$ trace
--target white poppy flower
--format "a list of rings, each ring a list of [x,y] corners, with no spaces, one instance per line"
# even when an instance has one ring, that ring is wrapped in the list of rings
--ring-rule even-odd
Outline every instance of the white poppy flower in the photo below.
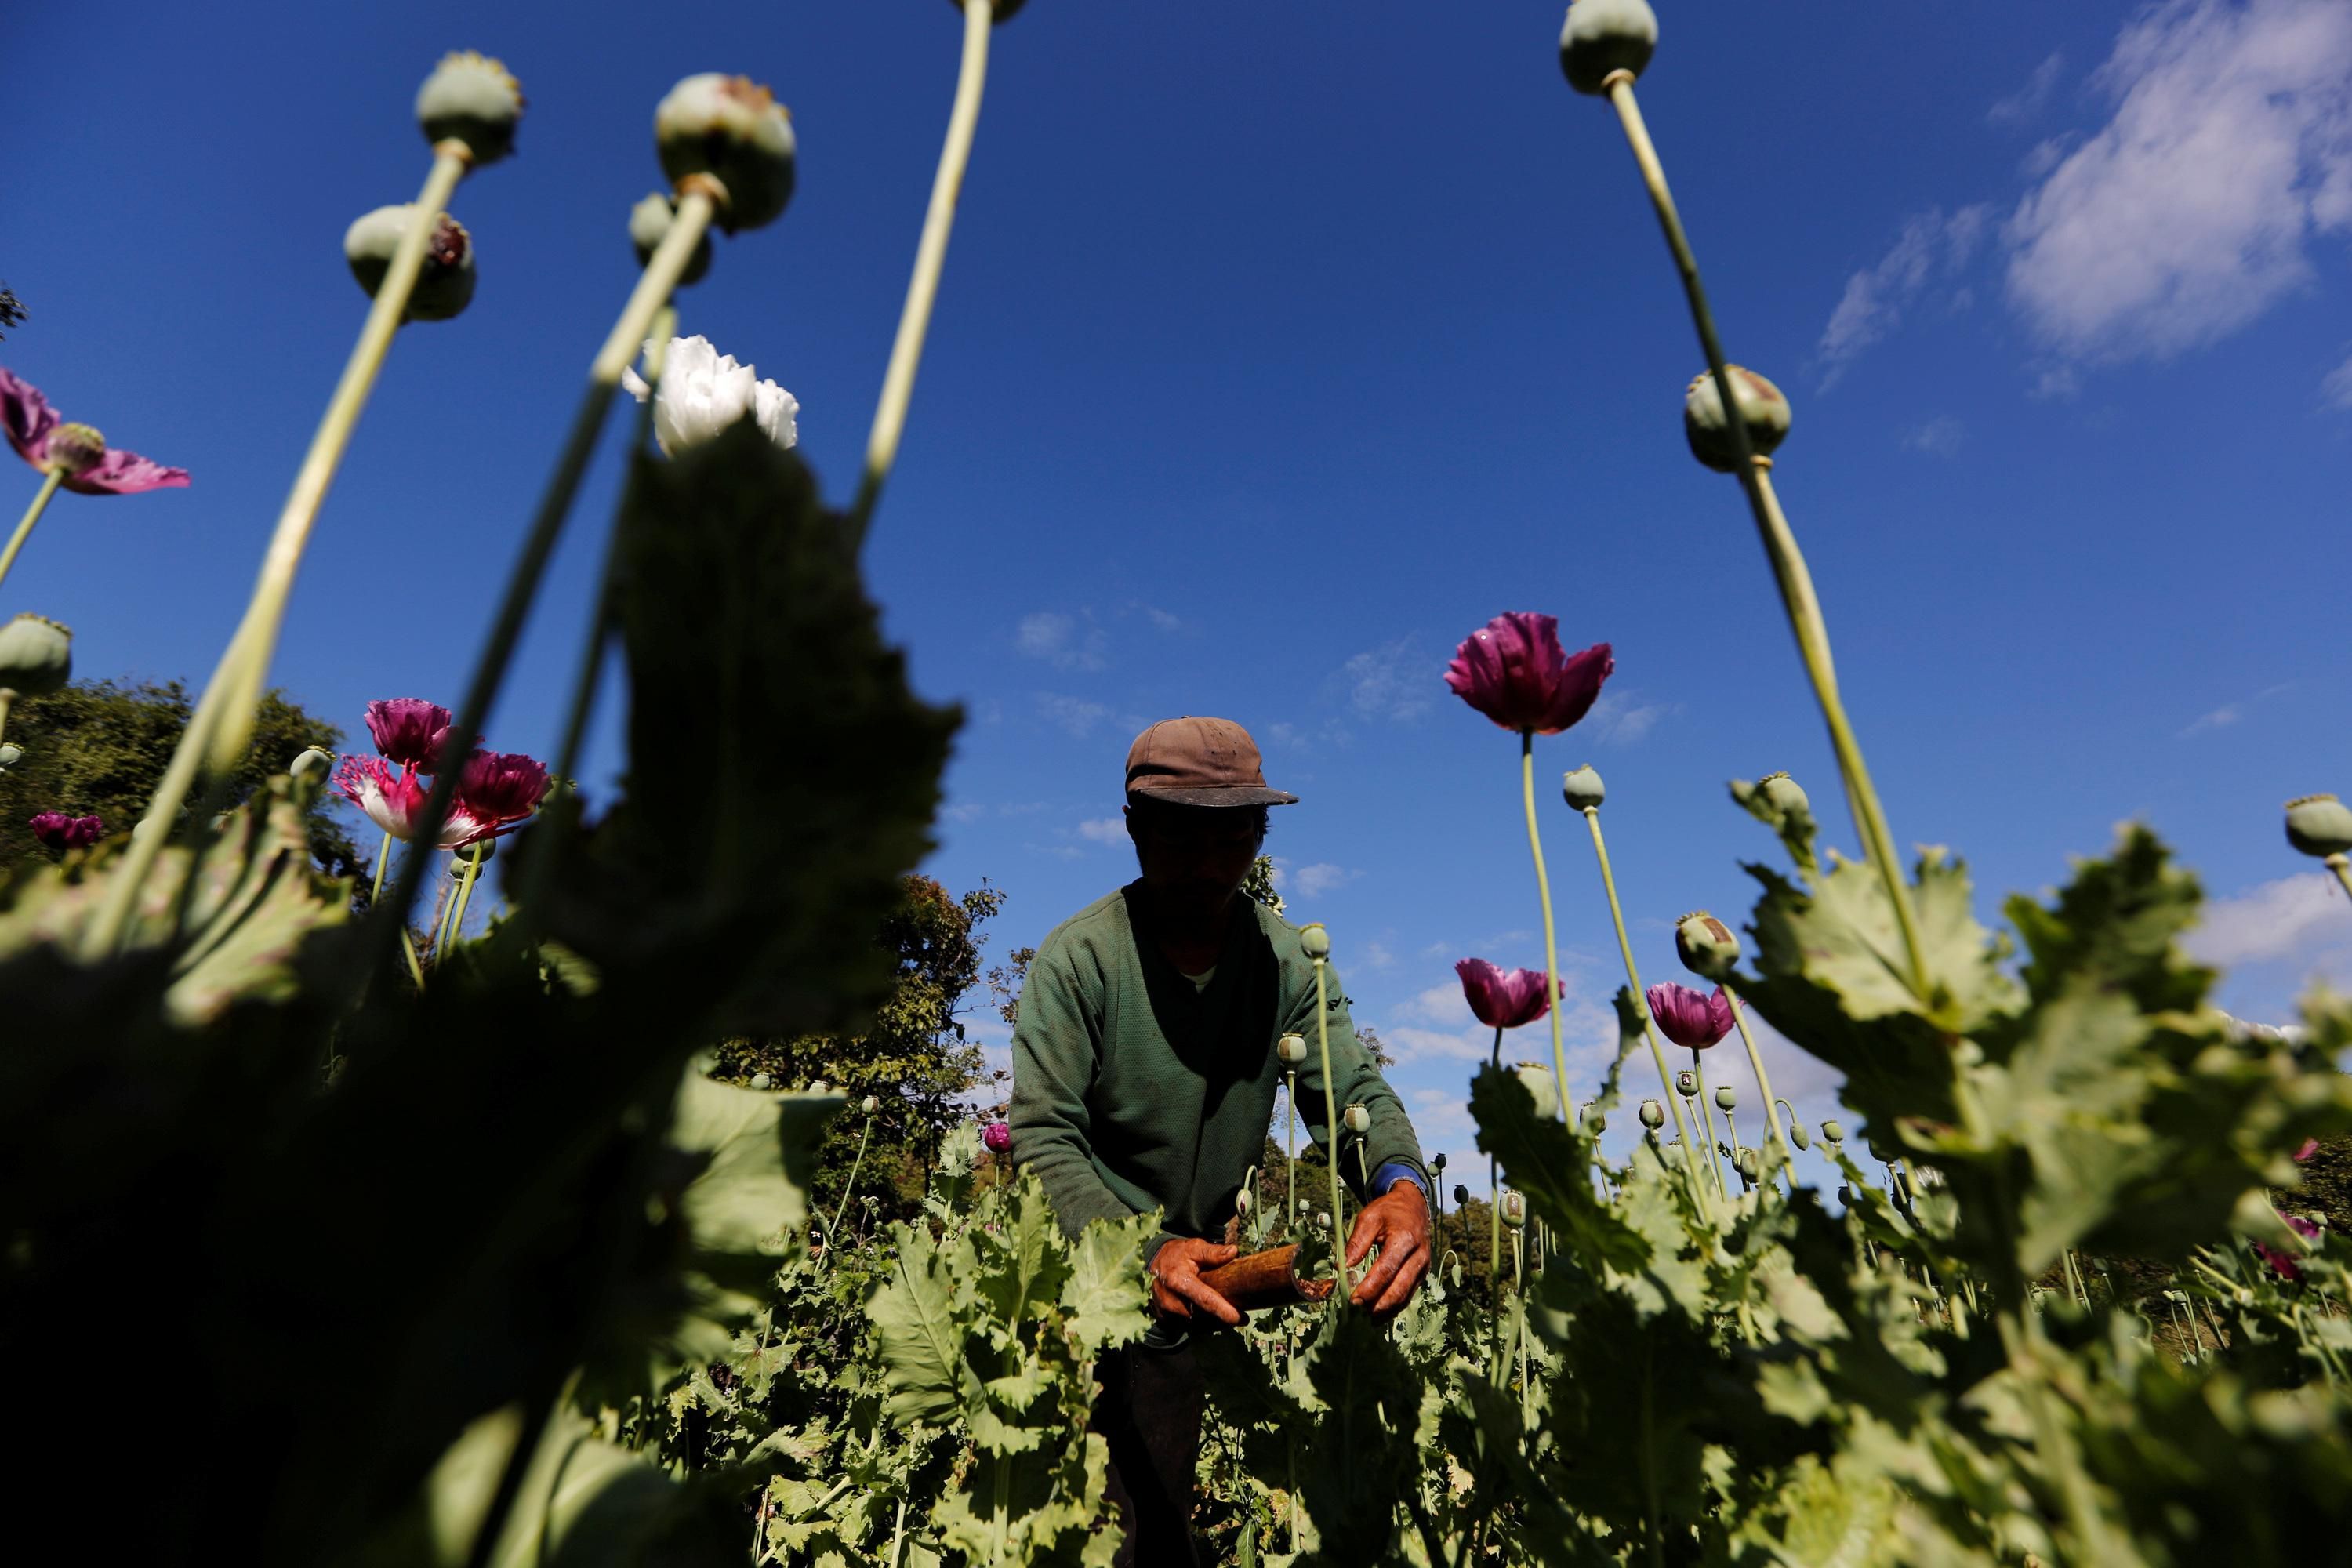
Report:
[[[668,456],[709,440],[751,413],[761,430],[783,448],[796,445],[797,400],[776,382],[758,379],[753,364],[739,364],[731,356],[719,354],[708,339],[698,336],[673,339],[668,346],[658,392],[654,395],[654,429],[659,446]],[[653,389],[633,369],[624,371],[623,386],[642,404]]]

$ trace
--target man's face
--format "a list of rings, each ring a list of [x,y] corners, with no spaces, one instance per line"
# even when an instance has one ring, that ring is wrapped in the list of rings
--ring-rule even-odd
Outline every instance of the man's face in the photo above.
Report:
[[[1181,918],[1203,919],[1216,914],[1238,890],[1255,861],[1263,839],[1253,811],[1208,807],[1157,808],[1139,812],[1130,806],[1127,814],[1130,835],[1136,845],[1143,882],[1171,913]]]

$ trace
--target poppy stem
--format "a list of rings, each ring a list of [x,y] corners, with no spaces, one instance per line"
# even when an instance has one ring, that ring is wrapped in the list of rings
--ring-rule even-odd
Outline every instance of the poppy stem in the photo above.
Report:
[[[1328,1034],[1328,1010],[1326,958],[1317,956],[1313,961],[1318,1003],[1317,1016],[1323,1095],[1326,1110],[1326,1143],[1331,1199],[1331,1231],[1337,1282],[1332,1299],[1334,1310],[1343,1310],[1352,1288],[1344,1234],[1340,1228],[1342,1212],[1339,1159],[1340,1127],[1334,1091]]]
[[[35,498],[11,535],[4,551],[0,551],[0,582],[4,582],[31,532],[62,482],[64,472],[61,468],[50,468]]]
[[[224,776],[236,764],[252,735],[257,701],[284,618],[285,605],[317,517],[410,301],[432,236],[471,159],[464,142],[452,139],[435,143],[435,161],[283,508],[245,613],[185,727],[128,849],[111,871],[105,898],[86,941],[91,955],[110,954],[120,943],[139,891],[168,838],[200,771]]]
[[[478,854],[460,852],[465,863],[465,870],[456,906],[450,923],[450,940],[453,943],[462,939],[463,925],[470,906],[471,897],[479,876],[482,861]],[[471,847],[478,851],[480,846]]]
[[[1692,1051],[1694,1075],[1698,1089],[1696,1100],[1706,1142],[1709,1168],[1715,1173],[1717,1190],[1728,1200],[1727,1183],[1721,1169],[1718,1142],[1714,1127],[1710,1091],[1704,1076],[1700,1051],[1694,1047]]]
[[[1696,1151],[1695,1138],[1687,1122],[1651,1014],[1630,942],[1596,805],[1581,808],[1588,824],[1630,986],[1633,1004],[1642,1017],[1644,1035],[1659,1074],[1664,1100],[1673,1116],[1685,1152],[1684,1173],[1691,1188],[1693,1203],[1698,1213],[1711,1218],[1711,1206],[1706,1197],[1704,1184],[1697,1179],[1690,1158]]]
[[[724,189],[711,176],[696,174],[681,180],[676,218],[648,261],[594,361],[572,424],[515,565],[452,731],[468,745],[480,733],[512,657],[624,371],[638,353],[657,311],[666,304],[714,217]],[[448,815],[463,769],[450,768],[438,773],[415,832],[420,842],[434,842]],[[373,917],[393,926],[405,920],[425,874],[422,857],[415,857],[403,867],[389,904],[390,914]],[[391,938],[383,934],[367,971],[380,967]]]
[[[2323,864],[2334,872],[2336,879],[2348,896],[2352,898],[2352,858],[2340,851],[2324,858]]]
[[[898,452],[982,105],[994,10],[993,0],[961,0],[966,31],[957,89],[905,302],[870,432],[865,471],[845,521],[852,549],[860,546]]]
[[[1528,836],[1542,910],[1546,959],[1547,1014],[1549,1021],[1559,1121],[1571,1122],[1559,1006],[1561,989],[1558,965],[1553,907],[1539,835],[1535,800],[1532,752],[1533,729],[1521,729],[1523,799]]]
[[[1780,1121],[1776,1099],[1759,1051],[1745,1017],[1745,1011],[1737,994],[1727,984],[1723,990],[1758,1082],[1763,1099],[1771,1139],[1780,1159],[1793,1166],[1793,1158]]]
[[[1807,567],[1769,480],[1769,459],[1755,455],[1730,384],[1727,364],[1690,243],[1668,188],[1662,163],[1638,106],[1632,72],[1618,70],[1604,84],[1652,201],[1680,277],[1721,406],[1738,474],[1777,581],[1786,613],[1831,735],[1864,850],[1880,869],[1901,932],[1911,990],[1923,1004],[1929,999],[1929,975],[1909,893],[1885,819],[1838,692],[1824,620]]]

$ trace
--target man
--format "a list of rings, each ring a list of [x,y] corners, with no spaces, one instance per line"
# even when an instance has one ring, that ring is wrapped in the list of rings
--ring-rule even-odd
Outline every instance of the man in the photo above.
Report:
[[[1159,1210],[1163,1218],[1148,1259],[1157,1323],[1143,1345],[1105,1357],[1093,1426],[1109,1443],[1111,1495],[1122,1516],[1121,1568],[1195,1562],[1190,1526],[1203,1392],[1187,1331],[1202,1319],[1232,1326],[1240,1313],[1201,1277],[1236,1252],[1220,1239],[1248,1168],[1260,1162],[1285,1068],[1276,1050],[1281,1035],[1302,1034],[1310,1047],[1298,1078],[1298,1102],[1314,1141],[1330,1152],[1318,1036],[1316,978],[1298,930],[1240,890],[1265,839],[1267,808],[1298,798],[1265,786],[1258,748],[1239,724],[1191,716],[1156,723],[1136,739],[1127,759],[1125,815],[1141,876],[1066,921],[1045,939],[1028,970],[1014,1034],[1011,1127],[1021,1163],[1039,1176],[1066,1230],[1075,1236],[1089,1220]],[[1350,1300],[1380,1316],[1395,1312],[1417,1288],[1429,1264],[1428,1175],[1403,1108],[1356,1037],[1334,971],[1326,975],[1334,1103],[1369,1109],[1361,1159],[1337,1160],[1361,1204],[1345,1253],[1351,1267],[1380,1248]]]

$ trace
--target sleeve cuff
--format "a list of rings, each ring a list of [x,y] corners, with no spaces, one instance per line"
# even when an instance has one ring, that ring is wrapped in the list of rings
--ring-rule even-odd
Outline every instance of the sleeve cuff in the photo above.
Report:
[[[1427,1184],[1416,1170],[1402,1162],[1390,1162],[1376,1169],[1370,1184],[1374,1195],[1383,1194],[1400,1181],[1410,1182],[1427,1198],[1429,1189]]]

